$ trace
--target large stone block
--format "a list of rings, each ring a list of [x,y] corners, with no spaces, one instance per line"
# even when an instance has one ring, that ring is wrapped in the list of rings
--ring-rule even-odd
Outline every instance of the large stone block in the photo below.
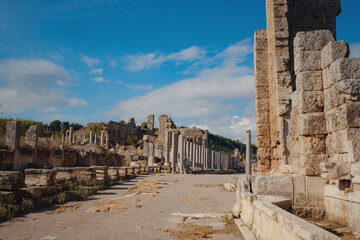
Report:
[[[328,67],[324,69],[323,68],[322,74],[323,88],[326,89],[330,88],[332,85],[336,83],[335,77],[332,74],[331,69],[332,68]]]
[[[326,137],[326,144],[327,152],[331,154],[339,154],[348,153],[349,151],[350,144],[348,141],[348,132],[345,128],[344,130],[341,130],[333,132]]]
[[[270,110],[269,105],[269,99],[255,99],[255,103],[257,111],[268,111]]]
[[[323,89],[322,72],[323,71],[304,71],[297,74],[296,79],[296,84],[297,90],[304,91],[319,91]]]
[[[251,179],[251,181],[252,191],[254,195],[272,195],[285,197],[293,200],[293,184],[292,177],[288,176],[256,176]]]
[[[330,67],[331,75],[334,77],[335,81],[338,81],[346,79],[360,79],[360,58],[341,58],[332,63]]]
[[[277,84],[280,86],[288,88],[291,87],[292,81],[292,77],[291,72],[288,71],[286,72],[277,73],[276,76]]]
[[[300,147],[300,152],[303,154],[322,154],[326,153],[325,135],[315,135],[313,136],[301,136],[299,137]]]
[[[306,205],[311,207],[322,206],[324,205],[324,189],[326,182],[326,180],[319,177],[315,177],[305,176],[306,184]]]
[[[300,51],[295,54],[294,61],[294,68],[296,73],[298,73],[304,71],[316,71],[321,70],[321,55],[319,51]]]
[[[0,190],[4,190],[13,191],[25,186],[24,182],[24,178],[23,174],[19,171],[0,171]]]
[[[11,149],[18,149],[20,146],[20,133],[21,123],[18,121],[7,121],[6,124],[6,142],[7,146]]]
[[[258,99],[268,99],[269,97],[269,88],[267,87],[256,87],[255,90],[255,98]]]
[[[351,79],[346,79],[348,80],[343,80],[333,84],[331,88],[325,90],[324,93],[325,110],[329,110],[337,107],[345,103],[358,102],[360,101],[360,94],[359,96],[360,88],[360,81]]]
[[[27,130],[26,134],[25,139],[26,144],[30,146],[32,148],[37,148],[38,138],[38,127],[37,125],[33,125]]]
[[[310,135],[323,134],[327,134],[326,126],[325,121],[325,114],[320,112],[319,113],[315,113],[299,114],[298,117],[299,134],[302,135]]]
[[[294,193],[294,200],[293,205],[300,206],[305,206],[306,204],[306,186],[305,177],[303,176],[295,176],[293,177]]]
[[[25,172],[26,177],[25,178],[25,184],[27,187],[38,186],[55,186],[56,184],[56,170],[44,169],[26,169]]]
[[[332,63],[338,59],[343,58],[348,58],[350,53],[349,49],[349,45],[344,41],[332,41],[327,44],[321,51],[321,64],[323,69],[327,67],[332,64]]]
[[[77,180],[77,176],[76,173],[75,168],[63,167],[57,167],[53,169],[56,170],[56,181],[59,182],[63,182],[67,183],[74,182]]]
[[[320,51],[330,42],[335,41],[334,37],[331,31],[327,30],[318,30],[316,31],[298,32],[294,40],[294,45],[295,51],[300,51],[298,50],[307,51],[311,51],[313,50]]]
[[[300,173],[309,176],[320,176],[321,171],[320,170],[320,163],[323,162],[327,161],[328,157],[327,154],[301,154],[300,157]]]
[[[351,165],[350,163],[342,162],[321,162],[320,164],[321,176],[322,178],[330,180],[350,180],[351,178]]]
[[[306,113],[323,112],[324,106],[324,98],[323,91],[299,91],[298,96],[297,102],[299,111],[301,113]]]

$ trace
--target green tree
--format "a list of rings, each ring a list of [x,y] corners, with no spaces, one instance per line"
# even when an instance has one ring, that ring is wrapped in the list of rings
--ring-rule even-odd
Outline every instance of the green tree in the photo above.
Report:
[[[129,135],[127,138],[127,142],[135,147],[137,146],[138,138],[138,136],[137,135],[133,136]]]
[[[141,130],[143,130],[147,129],[147,122],[143,122],[141,125]]]
[[[55,132],[60,132],[61,128],[61,121],[59,120],[56,120],[52,121],[49,125],[50,131]]]

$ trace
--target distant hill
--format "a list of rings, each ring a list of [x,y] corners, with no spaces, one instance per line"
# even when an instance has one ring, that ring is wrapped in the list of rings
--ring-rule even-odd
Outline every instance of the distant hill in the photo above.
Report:
[[[226,154],[234,154],[234,152],[235,148],[239,149],[240,153],[243,158],[245,158],[246,150],[246,145],[238,140],[235,141],[231,139],[223,137],[222,136],[213,134],[209,132],[208,139],[208,146],[210,150],[212,150],[220,152]],[[255,145],[251,145],[255,154],[257,149]]]

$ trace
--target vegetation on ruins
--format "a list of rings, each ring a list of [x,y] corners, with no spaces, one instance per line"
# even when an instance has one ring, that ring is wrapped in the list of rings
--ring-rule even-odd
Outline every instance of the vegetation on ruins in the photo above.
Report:
[[[136,147],[138,142],[138,136],[134,135],[136,136],[131,136],[130,134],[127,138],[127,142],[133,146]]]
[[[143,130],[147,129],[147,122],[143,122],[141,125],[141,130]]]
[[[84,186],[77,184],[72,184],[67,187],[57,194],[53,196],[37,199],[19,198],[15,199],[14,195],[2,196],[0,198],[0,221],[5,221],[12,218],[16,216],[20,216],[24,214],[28,213],[36,209],[40,209],[44,207],[48,207],[52,206],[56,204],[63,204],[69,201],[81,200],[95,194],[99,191],[105,189],[105,185],[99,184],[92,186]]]
[[[89,136],[91,131],[92,132],[94,133],[92,134],[95,134],[99,136],[101,135],[101,131],[105,130],[104,126],[97,124],[88,124],[87,127],[87,135]]]
[[[29,128],[29,127],[33,125],[37,125],[39,128],[39,136],[44,136],[47,134],[54,134],[59,136],[64,133],[71,127],[75,127],[74,128],[75,131],[80,129],[84,126],[78,123],[69,123],[68,121],[62,122],[59,120],[55,120],[50,123],[51,124],[46,124],[42,122],[36,121],[29,119],[22,119],[4,118],[0,118],[0,135],[5,135],[6,133],[6,125],[7,121],[12,121],[16,120],[21,122],[21,136],[25,136],[26,132]]]
[[[209,149],[215,151],[220,152],[226,154],[234,154],[234,150],[236,147],[239,151],[243,159],[245,158],[246,150],[246,145],[238,140],[235,141],[228,138],[226,138],[216,134],[213,134],[207,131],[209,133],[208,136],[208,145]],[[252,145],[252,149],[253,149],[255,155],[257,148],[255,145],[254,145]]]

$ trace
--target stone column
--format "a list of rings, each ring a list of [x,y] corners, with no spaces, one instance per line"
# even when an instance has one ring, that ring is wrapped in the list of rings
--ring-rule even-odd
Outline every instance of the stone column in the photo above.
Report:
[[[155,157],[155,146],[153,142],[149,142],[148,145],[149,149],[148,154],[148,166],[153,166]]]
[[[149,146],[148,135],[144,135],[143,138],[143,156],[148,156],[149,154]]]
[[[73,136],[74,128],[72,127],[70,127],[69,134],[69,144],[72,144]]]
[[[94,132],[90,131],[89,143],[93,143],[93,133]]]
[[[100,144],[102,146],[104,146],[104,131],[101,131],[101,135]]]
[[[72,137],[72,143],[75,143],[76,137],[76,136],[73,132]]]
[[[106,149],[109,149],[109,134],[106,134],[106,141],[105,145]]]
[[[215,153],[212,149],[211,154],[211,170],[214,170],[215,168]]]
[[[62,137],[62,141],[64,144],[65,140],[65,134],[63,134]]]
[[[201,169],[204,169],[204,147],[202,146],[200,146],[200,165]]]
[[[16,149],[20,148],[20,134],[21,122],[17,121],[7,121],[6,126],[6,142],[7,146],[11,149]]]
[[[177,159],[178,145],[178,133],[174,132],[172,132],[172,141],[171,156],[170,154],[171,160],[170,158],[171,162],[172,173],[176,173],[176,163]]]
[[[205,151],[205,155],[204,153],[205,157],[204,155],[205,159],[205,169],[209,169],[208,153],[208,148],[206,147],[204,149]]]
[[[51,135],[51,140],[54,140],[54,134]]]
[[[194,145],[194,160],[195,168],[199,167],[198,166],[198,146],[195,142]]]
[[[247,130],[246,133],[246,157],[245,168],[245,172],[247,175],[251,174],[251,130]]]
[[[192,169],[196,168],[195,167],[194,154],[193,148],[194,146],[193,142],[189,142],[189,158],[191,165]]]
[[[170,166],[170,151],[169,153],[170,143],[169,138],[170,136],[169,131],[166,131],[165,146],[165,161],[164,166]]]
[[[179,135],[179,141],[178,139],[179,143],[179,168],[180,174],[183,174],[184,172],[184,159],[185,155],[184,148],[185,150],[184,144],[184,140],[182,135]]]
[[[95,134],[94,139],[94,144],[97,145],[97,134]]]
[[[151,130],[154,130],[154,114],[152,114],[148,116],[147,121],[147,128]]]

